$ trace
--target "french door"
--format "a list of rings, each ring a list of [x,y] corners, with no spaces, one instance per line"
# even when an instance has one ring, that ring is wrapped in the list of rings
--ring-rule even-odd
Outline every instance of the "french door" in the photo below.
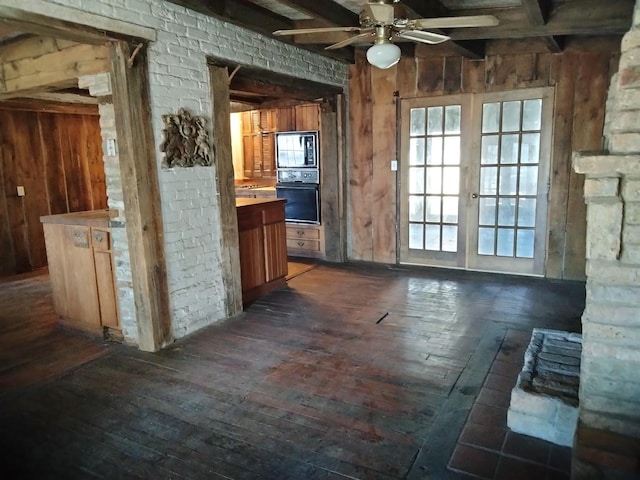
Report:
[[[406,263],[538,275],[543,275],[546,243],[547,196],[551,143],[553,89],[532,89],[509,92],[403,100],[401,105],[400,170],[399,208],[400,220],[400,263]]]

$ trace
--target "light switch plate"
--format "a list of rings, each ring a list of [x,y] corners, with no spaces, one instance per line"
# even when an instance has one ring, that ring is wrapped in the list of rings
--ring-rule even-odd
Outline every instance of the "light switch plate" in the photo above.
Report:
[[[391,163],[391,171],[397,171],[398,167],[398,163],[397,160],[392,160]]]
[[[25,195],[25,190],[24,186],[17,186],[17,196],[20,197],[24,197]]]
[[[106,155],[111,157],[115,157],[117,154],[117,149],[116,140],[112,138],[110,138],[106,140]]]

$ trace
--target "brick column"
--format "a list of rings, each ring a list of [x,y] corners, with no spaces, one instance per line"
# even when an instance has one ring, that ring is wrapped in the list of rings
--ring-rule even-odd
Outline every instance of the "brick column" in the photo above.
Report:
[[[111,97],[111,84],[109,72],[100,74],[84,76],[79,78],[79,88],[88,88],[90,95],[99,98],[99,109],[107,194],[108,200],[108,207],[118,211],[118,216],[112,219],[110,224],[111,228],[112,249],[114,260],[116,284],[120,325],[125,342],[138,345],[138,334],[128,242],[126,230],[126,214],[122,189],[121,172],[117,148],[116,118]],[[116,146],[115,154],[107,155],[106,141],[114,141]]]
[[[582,318],[583,338],[580,390],[579,424],[574,443],[572,479],[638,478],[640,470],[637,460],[640,453],[640,30],[640,0],[636,4],[632,29],[623,39],[619,71],[612,80],[607,105],[605,128],[605,146],[609,151],[594,153],[574,153],[574,171],[586,175],[584,193],[587,206],[587,268],[586,307]]]

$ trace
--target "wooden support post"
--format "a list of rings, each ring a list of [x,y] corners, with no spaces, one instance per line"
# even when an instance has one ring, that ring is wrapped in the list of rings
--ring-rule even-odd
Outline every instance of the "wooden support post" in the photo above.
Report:
[[[213,110],[212,116],[214,157],[216,189],[219,194],[219,203],[221,234],[221,240],[222,276],[225,287],[225,308],[227,316],[232,316],[242,312],[242,289],[241,285],[238,230],[235,196],[230,124],[229,77],[227,68],[210,66],[210,75]]]
[[[121,175],[126,213],[127,228],[139,340],[139,349],[147,351],[156,351],[171,340],[166,265],[164,253],[163,231],[157,170],[157,162],[155,157],[149,103],[147,62],[145,49],[139,52],[135,62],[129,67],[127,63],[134,48],[124,42],[113,42],[111,46],[112,84],[121,169]]]

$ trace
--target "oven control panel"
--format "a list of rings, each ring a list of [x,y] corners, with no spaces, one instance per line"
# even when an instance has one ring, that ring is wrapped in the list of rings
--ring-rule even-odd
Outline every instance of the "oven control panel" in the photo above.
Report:
[[[319,171],[316,169],[277,169],[277,181],[280,183],[310,183],[319,184]]]

